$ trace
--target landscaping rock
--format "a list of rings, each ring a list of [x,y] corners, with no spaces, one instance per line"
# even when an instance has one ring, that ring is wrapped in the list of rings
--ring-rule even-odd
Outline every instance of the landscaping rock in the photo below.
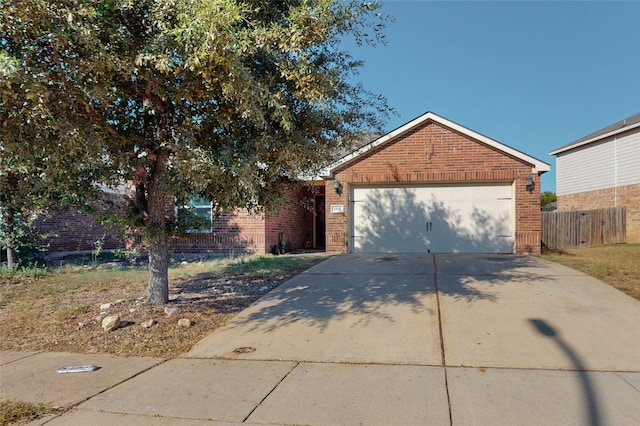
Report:
[[[158,323],[157,322],[155,319],[149,319],[149,320],[142,322],[141,325],[144,328],[150,328],[154,325]]]
[[[182,318],[178,320],[178,325],[182,327],[189,327],[192,325],[192,321],[190,319],[186,318]]]
[[[165,315],[166,313],[169,317],[170,316],[180,311],[180,308],[176,306],[166,306],[164,309]]]
[[[103,311],[108,310],[113,305],[110,303],[105,303],[100,305],[100,310]]]
[[[115,330],[120,327],[121,323],[121,321],[120,317],[116,315],[111,315],[113,316],[108,316],[103,319],[102,322],[102,327],[104,331],[109,332]]]

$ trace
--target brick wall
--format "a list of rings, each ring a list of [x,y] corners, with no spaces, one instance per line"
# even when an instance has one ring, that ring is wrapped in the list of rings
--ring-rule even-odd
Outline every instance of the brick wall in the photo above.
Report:
[[[113,226],[104,226],[97,222],[92,215],[83,212],[74,206],[62,206],[38,217],[34,224],[36,231],[43,236],[41,243],[48,248],[49,253],[59,252],[95,250],[100,243],[103,249],[114,249],[124,247],[124,235],[123,231]],[[104,212],[105,202],[119,205],[122,201],[122,197],[114,194],[106,194],[104,202],[96,202],[95,206],[98,213]]]
[[[303,249],[308,241],[312,241],[313,233],[313,213],[302,206],[301,202],[311,196],[307,189],[301,189],[294,192],[286,192],[283,205],[273,212],[261,213],[250,213],[241,209],[221,213],[213,218],[213,233],[191,233],[174,237],[171,242],[171,247],[174,252],[198,253],[235,252],[266,253],[270,252],[272,246],[277,246],[281,240],[285,241],[287,250]]]
[[[436,123],[425,122],[391,143],[377,148],[361,156],[357,161],[336,169],[334,173],[342,186],[342,195],[336,194],[331,179],[326,182],[326,204],[328,209],[331,204],[341,204],[345,206],[344,213],[327,213],[327,251],[348,252],[349,189],[351,184],[382,184],[403,183],[428,185],[458,183],[491,182],[515,183],[515,252],[520,253],[540,253],[540,207],[539,176],[533,173],[534,187],[532,192],[526,192],[526,178],[531,172],[532,166],[510,157],[488,146],[481,144]]]
[[[233,211],[224,212],[214,217],[213,222],[212,233],[191,233],[174,237],[171,242],[171,247],[174,252],[197,253],[239,253],[244,252],[251,253],[256,252],[263,253],[265,245],[265,219],[263,213],[250,213],[245,210],[238,209]]]
[[[313,213],[302,206],[301,201],[312,196],[306,188],[298,191],[285,193],[285,203],[276,211],[267,214],[259,213],[251,213],[240,209],[223,213],[213,218],[213,233],[190,233],[173,237],[170,246],[173,251],[179,253],[212,253],[269,252],[271,247],[278,244],[282,235],[289,249],[302,249],[313,239]],[[36,222],[36,228],[40,234],[46,234],[43,244],[48,245],[50,252],[94,250],[98,241],[103,241],[103,249],[130,248],[142,245],[142,237],[137,232],[130,232],[125,240],[124,233],[115,228],[105,227],[96,222],[91,215],[83,213],[76,208],[70,207],[63,209],[58,209],[40,217]],[[166,208],[168,217],[174,214],[175,208],[169,201]],[[110,196],[109,200],[113,202],[122,202],[122,197]]]
[[[609,207],[622,206],[626,207],[626,240],[629,242],[640,242],[640,184],[635,184],[614,188],[610,188],[558,196],[558,210],[568,211],[575,210],[587,210],[604,208]]]
[[[180,235],[173,236],[170,241],[170,250],[176,253],[223,253],[227,254],[264,252],[265,240],[264,225],[265,221],[263,213],[250,213],[245,210],[238,209],[233,211],[224,212],[213,217],[212,232],[191,232]],[[140,248],[145,251],[143,237],[139,232],[132,231],[127,234],[126,249]],[[175,206],[168,205],[167,210],[168,215],[174,214]]]
[[[306,188],[302,188],[297,191],[293,191],[285,193],[285,204],[275,211],[269,212],[266,216],[265,233],[266,244],[265,251],[270,251],[271,247],[278,244],[282,239],[286,244],[286,250],[296,250],[305,248],[313,243],[313,224],[314,216],[312,211],[304,207],[303,201],[310,198],[312,196]]]

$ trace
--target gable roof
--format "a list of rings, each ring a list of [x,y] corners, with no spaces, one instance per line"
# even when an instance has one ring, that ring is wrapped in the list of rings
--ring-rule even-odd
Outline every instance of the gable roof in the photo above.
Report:
[[[638,113],[629,117],[579,139],[550,152],[550,155],[557,155],[566,151],[598,141],[636,128],[640,128],[640,113]]]
[[[329,176],[333,170],[337,168],[353,162],[362,155],[373,149],[396,139],[418,126],[428,121],[434,122],[489,146],[505,154],[532,165],[536,172],[541,174],[550,170],[550,165],[540,160],[523,153],[515,149],[487,137],[483,135],[442,117],[432,112],[426,112],[426,113],[382,136],[378,138],[336,161],[326,168],[321,174],[321,176]]]

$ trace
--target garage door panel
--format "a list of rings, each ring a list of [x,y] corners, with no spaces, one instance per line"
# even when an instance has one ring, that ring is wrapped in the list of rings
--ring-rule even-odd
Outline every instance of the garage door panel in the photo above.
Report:
[[[484,185],[480,186],[404,187],[354,188],[352,199],[352,227],[351,231],[353,252],[489,252],[496,253],[513,251],[512,201],[510,185]]]
[[[417,197],[415,192],[404,188],[362,188],[362,191],[356,191],[353,198],[354,224],[353,238],[355,251],[362,252],[408,252],[421,253],[426,252],[425,248],[429,243],[428,237],[422,228],[426,226],[428,215],[424,205]]]

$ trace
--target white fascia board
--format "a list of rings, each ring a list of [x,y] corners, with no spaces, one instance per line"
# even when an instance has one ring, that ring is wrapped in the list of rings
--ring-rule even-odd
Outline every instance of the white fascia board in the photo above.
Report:
[[[533,172],[541,174],[550,170],[550,165],[537,159],[471,130],[437,115],[430,111],[415,119],[379,138],[337,161],[321,172],[320,176],[330,177],[334,169],[350,162],[361,155],[407,132],[426,121],[431,120],[442,125],[492,147],[511,156],[533,165]]]
[[[574,145],[565,146],[564,148],[560,148],[553,151],[548,154],[551,155],[557,155],[570,150],[602,140],[616,135],[620,133],[626,132],[640,127],[640,122],[633,125],[627,127],[623,127],[605,134],[600,135],[583,141]]]

